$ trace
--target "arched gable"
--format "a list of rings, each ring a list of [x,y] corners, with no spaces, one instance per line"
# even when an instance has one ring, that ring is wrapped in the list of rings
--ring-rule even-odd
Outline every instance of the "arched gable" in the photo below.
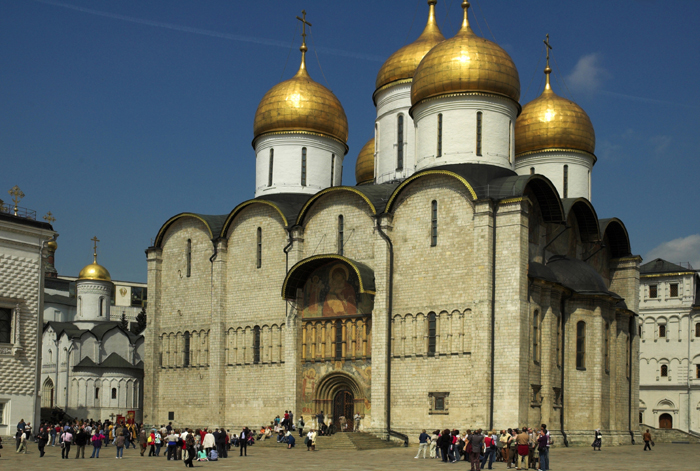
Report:
[[[607,236],[607,244],[610,252],[611,258],[618,258],[631,255],[631,249],[628,232],[622,221],[617,218],[601,219],[600,222],[600,233],[604,240]]]
[[[599,222],[596,211],[590,202],[584,198],[569,198],[563,200],[563,207],[567,220],[573,215],[576,219],[578,226],[580,238],[582,242],[591,243],[601,241],[599,226]]]
[[[325,196],[332,193],[343,192],[349,192],[358,195],[367,205],[373,216],[377,214],[376,209],[370,198],[361,191],[354,187],[340,186],[338,187],[333,187],[327,188],[317,193],[308,200],[301,210],[296,220],[296,225],[303,225],[304,219],[309,213],[314,204],[320,200]]]
[[[334,254],[324,254],[304,259],[294,265],[287,274],[284,280],[282,288],[282,297],[286,299],[296,299],[297,289],[302,288],[306,282],[307,278],[318,268],[335,260],[343,262],[355,272],[359,282],[359,293],[375,295],[374,271],[366,265],[343,256]]]
[[[197,220],[202,223],[205,231],[211,240],[215,239],[221,231],[221,227],[227,216],[213,215],[204,215],[192,213],[181,213],[167,220],[160,229],[156,237],[154,244],[155,247],[162,248],[162,246],[165,236],[172,225],[179,220],[191,218]]]
[[[289,221],[280,207],[277,203],[263,199],[253,199],[244,202],[236,206],[226,218],[220,231],[217,237],[225,237],[234,221],[236,217],[240,214],[243,209],[256,204],[269,206],[275,210],[280,216],[285,227],[289,227]]]
[[[403,181],[392,193],[384,209],[384,212],[389,213],[393,212],[395,208],[394,206],[399,196],[403,191],[405,189],[417,180],[428,176],[439,175],[443,175],[457,180],[464,186],[466,194],[468,194],[470,200],[474,202],[477,198],[477,194],[471,183],[464,177],[454,172],[447,170],[441,170],[435,169],[433,170],[427,170],[417,173]]]

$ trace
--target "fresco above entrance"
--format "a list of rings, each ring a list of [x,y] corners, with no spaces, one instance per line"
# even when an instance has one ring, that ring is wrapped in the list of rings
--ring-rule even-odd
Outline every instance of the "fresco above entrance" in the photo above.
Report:
[[[373,307],[373,296],[359,292],[359,280],[355,271],[345,263],[334,261],[320,267],[309,276],[304,286],[304,292],[302,318],[343,317],[371,314]]]

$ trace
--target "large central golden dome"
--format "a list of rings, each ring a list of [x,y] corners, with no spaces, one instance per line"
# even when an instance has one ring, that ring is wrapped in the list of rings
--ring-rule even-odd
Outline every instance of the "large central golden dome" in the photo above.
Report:
[[[469,26],[468,13],[469,3],[465,1],[461,3],[465,13],[461,29],[453,38],[443,41],[430,50],[420,63],[414,75],[411,92],[411,101],[413,105],[427,98],[459,92],[483,92],[506,96],[517,102],[520,96],[520,85],[518,71],[510,56],[498,45],[476,35]]]
[[[401,48],[389,57],[380,69],[376,79],[376,88],[377,90],[393,82],[405,80],[410,82],[422,58],[437,44],[441,42],[445,39],[437,24],[435,14],[435,6],[438,0],[429,0],[429,14],[428,21],[421,35],[412,43]]]
[[[375,158],[374,154],[375,150],[375,138],[371,138],[363,147],[358,155],[355,168],[356,181],[357,185],[365,184],[374,182],[374,172]]]
[[[265,133],[288,132],[303,132],[316,133],[336,139],[346,145],[348,137],[348,126],[346,114],[339,100],[329,89],[311,79],[306,69],[305,58],[307,48],[304,43],[301,48],[302,54],[301,66],[295,76],[274,86],[264,95],[256,111],[254,123],[254,140]]]
[[[522,112],[516,121],[515,130],[515,152],[516,156],[531,152],[550,149],[561,149],[582,151],[593,154],[595,150],[595,132],[589,117],[583,109],[575,103],[554,93],[550,84],[550,76],[551,70],[548,64],[545,70],[546,78],[545,89],[540,96],[523,107]]]

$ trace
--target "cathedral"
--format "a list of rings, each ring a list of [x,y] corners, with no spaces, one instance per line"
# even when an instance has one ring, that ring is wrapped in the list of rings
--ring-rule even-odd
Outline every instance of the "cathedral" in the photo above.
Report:
[[[544,90],[538,98],[521,106],[519,73],[509,54],[495,43],[476,35],[469,24],[469,2],[462,2],[463,20],[457,35],[446,40],[436,23],[435,0],[428,0],[428,22],[417,40],[392,54],[378,71],[373,101],[376,107],[375,134],[359,152],[355,170],[357,186],[341,186],[343,161],[348,152],[348,122],[341,103],[330,90],[313,80],[305,67],[306,43],[302,42],[300,67],[293,77],[272,87],[262,98],[254,115],[255,195],[221,216],[182,212],[165,221],[147,252],[149,313],[145,335],[144,422],[192,426],[259,427],[287,409],[306,418],[307,428],[317,426],[310,416],[322,413],[336,425],[359,413],[361,430],[384,438],[416,435],[421,429],[534,427],[546,422],[558,445],[590,444],[592,430],[601,428],[607,444],[631,443],[638,426],[639,339],[636,333],[640,257],[632,254],[626,226],[616,217],[599,218],[591,202],[591,172],[596,161],[594,128],[583,108],[556,94],[551,85],[548,48]]]

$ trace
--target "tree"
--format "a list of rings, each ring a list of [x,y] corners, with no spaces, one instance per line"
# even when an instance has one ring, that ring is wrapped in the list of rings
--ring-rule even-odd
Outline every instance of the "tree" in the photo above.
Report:
[[[136,323],[134,324],[132,323],[131,329],[132,333],[139,335],[144,331],[147,325],[147,316],[145,307],[143,307],[139,314],[136,317]]]
[[[127,321],[125,313],[123,312],[121,316],[120,325],[124,330],[128,329],[128,321]]]

